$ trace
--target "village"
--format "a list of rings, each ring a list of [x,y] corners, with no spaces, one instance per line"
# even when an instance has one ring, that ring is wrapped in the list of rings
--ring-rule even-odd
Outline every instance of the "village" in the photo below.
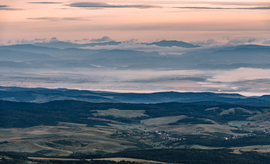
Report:
[[[167,132],[156,130],[152,131],[154,132],[118,132],[117,131],[118,137],[128,138],[130,137],[134,139],[157,139],[165,141],[175,142],[180,141],[185,141],[188,139],[187,136],[183,137],[175,137],[175,135],[173,135]],[[264,129],[266,130],[252,132],[248,134],[244,135],[231,135],[223,138],[226,140],[231,140],[238,139],[246,137],[253,137],[259,134],[263,134],[265,135],[270,134],[270,130]]]
[[[172,137],[169,133],[162,131],[155,130],[152,132],[146,132],[142,133],[134,132],[126,133],[128,132],[122,132],[122,133],[121,135],[118,131],[117,134],[119,134],[119,137],[128,138],[126,137],[131,137],[135,139],[150,139],[157,138],[167,141],[176,141],[187,140],[187,138],[183,137],[184,138]]]

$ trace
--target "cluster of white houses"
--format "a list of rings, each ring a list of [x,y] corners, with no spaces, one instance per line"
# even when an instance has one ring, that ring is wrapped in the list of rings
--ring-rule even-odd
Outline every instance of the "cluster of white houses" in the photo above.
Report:
[[[155,129],[155,133],[161,136],[160,137],[160,138],[172,141],[175,141],[186,140],[186,138],[179,138],[171,137],[170,134],[166,133],[167,132],[163,132],[156,130]]]

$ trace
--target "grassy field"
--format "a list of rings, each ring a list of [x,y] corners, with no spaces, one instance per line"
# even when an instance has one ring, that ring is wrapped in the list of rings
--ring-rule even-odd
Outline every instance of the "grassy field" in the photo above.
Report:
[[[270,145],[252,145],[252,146],[236,147],[230,147],[230,149],[232,149],[234,153],[239,154],[241,154],[241,151],[254,151],[264,153],[270,153]],[[222,149],[225,147],[211,147],[199,145],[183,145],[176,148],[181,148],[198,149]]]
[[[118,130],[111,127],[86,127],[83,125],[70,126],[75,124],[66,123],[65,125],[70,125],[66,126],[62,123],[60,124],[64,126],[40,126],[28,128],[17,128],[7,129],[11,132],[1,133],[0,136],[5,139],[8,143],[0,144],[0,150],[3,151],[28,152],[34,153],[43,150],[50,150],[45,155],[65,155],[63,156],[69,155],[75,152],[79,152],[86,153],[99,151],[112,152],[116,152],[121,151],[128,148],[136,148],[133,143],[125,140],[117,139],[111,139],[109,136]]]
[[[127,123],[118,121],[122,119],[111,120],[107,118],[95,118],[98,116],[113,116],[117,118],[123,118],[130,119],[134,117],[140,117],[147,116],[144,110],[121,110],[112,108],[107,110],[90,110],[95,113],[85,118],[84,124],[68,122],[58,122],[58,126],[43,126],[43,125],[24,128],[4,128],[0,129],[0,151],[8,151],[38,153],[47,156],[68,156],[74,153],[82,153],[86,154],[93,153],[112,153],[122,151],[126,149],[148,149],[171,148],[169,147],[176,148],[209,149],[213,149],[213,147],[194,145],[199,143],[193,143],[189,145],[177,145],[166,135],[170,133],[177,136],[186,135],[201,135],[210,136],[210,133],[221,133],[225,135],[240,136],[246,135],[249,133],[237,133],[241,127],[241,129],[250,130],[262,130],[270,128],[270,122],[266,121],[253,120],[237,121],[230,121],[227,123],[218,123],[210,119],[200,118],[203,120],[212,122],[214,124],[193,124],[181,123],[178,125],[170,125],[170,123],[174,123],[181,119],[190,118],[185,115],[168,116],[145,119],[140,121]],[[234,147],[235,151],[241,152],[238,150],[249,151],[270,152],[270,147],[266,145],[262,147],[255,145],[256,146],[244,147]],[[231,109],[225,110],[220,115],[225,115],[231,112],[239,110],[249,114],[254,112],[244,109],[235,108]],[[106,123],[92,126],[88,126],[87,121],[103,121]],[[205,110],[208,111],[218,110],[218,108],[213,107]],[[253,119],[258,118],[262,118],[261,114],[257,113]],[[157,134],[156,131],[162,132],[167,134]]]
[[[119,162],[122,161],[137,162],[143,164],[154,164],[152,163],[159,164],[166,164],[166,162],[162,162],[149,160],[140,159],[128,158],[99,158],[97,159],[93,159],[94,160],[111,161]],[[28,159],[37,160],[44,160],[44,161],[48,160],[65,161],[79,161],[80,159],[63,158],[50,158],[34,157],[28,157]],[[91,159],[85,159],[86,161],[90,161]]]
[[[215,132],[224,133],[232,135],[238,135],[230,130],[235,130],[238,128],[231,127],[227,125],[215,124],[181,124],[179,125],[163,125],[155,126],[153,125],[148,128],[150,130],[154,130],[167,131],[176,132],[181,134],[185,133],[195,134],[200,133],[211,132]]]
[[[233,126],[235,126],[240,127],[245,126],[249,124],[253,124],[257,122],[254,121],[230,121],[229,120],[228,125]]]
[[[227,110],[223,110],[220,114],[221,115],[226,115],[231,113],[235,113],[235,112],[234,108],[231,108]]]
[[[154,130],[169,132],[172,132],[176,134],[206,134],[206,132],[216,132],[225,133],[231,135],[237,135],[230,130],[236,130],[236,128],[227,125],[213,124],[190,124],[168,125],[170,123],[186,117],[187,116],[173,116],[171,117],[164,117],[142,120],[140,124],[131,124],[114,121],[111,121],[107,126],[97,125],[93,127],[87,127],[86,124],[78,124],[66,122],[59,122],[58,126],[38,126],[27,128],[18,128],[0,129],[4,133],[0,133],[0,137],[2,141],[6,141],[9,143],[0,144],[0,150],[4,151],[27,152],[35,153],[36,152],[43,152],[43,155],[50,156],[50,155],[67,156],[73,153],[79,152],[84,154],[99,152],[112,153],[122,151],[126,149],[140,149],[141,147],[162,148],[166,148],[167,141],[157,138],[150,137],[150,133],[154,133]],[[197,145],[194,145],[189,148],[208,149],[205,147],[201,147]],[[127,114],[125,110],[121,115],[123,116]],[[100,118],[88,118],[91,119],[102,119]],[[103,120],[110,121],[110,120],[103,119]],[[110,137],[115,136],[117,137]]]
[[[148,116],[144,114],[145,110],[122,110],[111,108],[113,109],[103,110],[91,110],[94,112],[94,111],[98,113],[94,113],[92,114],[95,116],[113,116],[118,118],[119,117],[130,118],[137,117]]]
[[[264,113],[261,113],[259,112],[255,115],[248,118],[246,119],[249,120],[254,121],[261,120],[259,121],[267,120],[269,118],[270,114],[270,109],[263,109]]]
[[[141,124],[148,126],[155,125],[159,125],[172,123],[184,118],[188,117],[184,115],[179,115],[181,116],[174,116],[162,117],[154,118],[143,120],[141,120]]]
[[[270,145],[254,145],[252,146],[237,147],[231,147],[231,149],[233,149],[241,151],[255,151],[259,152],[268,153],[270,152]]]
[[[138,162],[144,164],[154,164],[152,163],[159,164],[165,164],[168,162],[163,162],[148,160],[141,159],[127,158],[102,158],[98,159],[94,159],[97,160],[107,160],[114,161],[118,162],[123,161]]]

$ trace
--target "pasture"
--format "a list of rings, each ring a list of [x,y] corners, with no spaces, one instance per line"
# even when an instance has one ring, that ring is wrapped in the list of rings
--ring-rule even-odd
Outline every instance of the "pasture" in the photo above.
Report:
[[[110,109],[106,110],[91,110],[91,112],[96,112],[98,113],[93,113],[94,116],[113,116],[117,118],[121,117],[128,118],[132,118],[137,117],[148,116],[144,114],[145,112],[145,110],[121,110],[113,108]]]

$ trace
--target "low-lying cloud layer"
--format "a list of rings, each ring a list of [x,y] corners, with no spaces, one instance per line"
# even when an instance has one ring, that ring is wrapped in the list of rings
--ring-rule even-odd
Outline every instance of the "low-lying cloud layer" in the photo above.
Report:
[[[238,7],[236,8],[232,8],[228,7],[230,8],[222,7],[175,7],[173,8],[186,9],[196,9],[211,10],[270,10],[270,6],[265,7],[261,6],[263,7],[240,7],[242,8]]]
[[[86,19],[85,18],[77,17],[39,17],[35,18],[28,18],[26,19],[33,20],[41,20],[56,21],[74,21],[81,20],[85,21]]]
[[[257,5],[262,6],[270,6],[270,3],[268,2],[262,2],[258,1],[254,2],[249,2],[245,1],[239,2],[227,2],[223,1],[225,2],[209,2],[210,4],[217,5],[226,5],[241,6],[259,6]]]
[[[27,2],[30,4],[61,4],[63,2]]]
[[[62,41],[55,37],[48,39],[45,38],[29,40],[17,40],[21,45],[0,46],[0,77],[1,85],[6,86],[38,87],[67,88],[129,92],[145,92],[168,91],[190,92],[197,91],[222,92],[249,92],[253,95],[270,93],[270,58],[269,54],[270,50],[270,46],[252,45],[249,43],[269,41],[250,37],[224,37],[224,44],[220,44],[215,40],[211,39],[204,41],[198,41],[192,42],[203,46],[190,48],[180,47],[175,46],[175,43],[183,43],[185,42],[163,40],[162,43],[166,43],[166,47],[158,46],[157,41],[155,45],[148,43],[141,43],[135,40],[117,42],[107,36],[91,39],[87,38],[77,41],[88,42],[83,44],[78,44],[68,41]]]
[[[106,36],[104,36],[101,38],[92,39],[89,41],[94,42],[104,42],[115,41],[110,38],[111,37]]]
[[[10,11],[15,10],[13,11],[19,10],[23,10],[19,8],[12,8],[7,5],[0,5],[0,10],[12,10]]]
[[[161,8],[160,6],[150,5],[114,5],[106,3],[90,2],[79,2],[75,3],[71,3],[69,6],[71,7],[86,8],[138,8],[142,9],[151,8]]]
[[[207,78],[199,77],[183,77],[179,76],[181,77],[175,76],[165,76],[163,77],[154,78],[144,79],[139,79],[131,81],[127,81],[127,82],[138,83],[155,83],[172,82],[180,82],[181,84],[181,81],[187,81],[200,82],[204,82],[208,79]]]
[[[168,91],[191,92],[197,91],[222,92],[232,92],[243,93],[247,95],[260,95],[270,93],[269,74],[270,70],[243,68],[230,71],[215,71],[211,70],[205,71],[192,71],[188,70],[178,71],[162,71],[146,70],[142,71],[126,70],[121,71],[106,69],[64,69],[60,70],[46,69],[14,69],[10,70],[1,68],[0,73],[1,86],[41,87],[58,88],[72,88],[76,89],[99,90],[125,92],[145,92]],[[248,71],[251,76],[250,77],[246,76],[242,76],[235,78],[233,77],[242,74],[246,74]],[[223,80],[233,73],[233,76],[228,80]],[[260,76],[255,75],[260,73]]]

